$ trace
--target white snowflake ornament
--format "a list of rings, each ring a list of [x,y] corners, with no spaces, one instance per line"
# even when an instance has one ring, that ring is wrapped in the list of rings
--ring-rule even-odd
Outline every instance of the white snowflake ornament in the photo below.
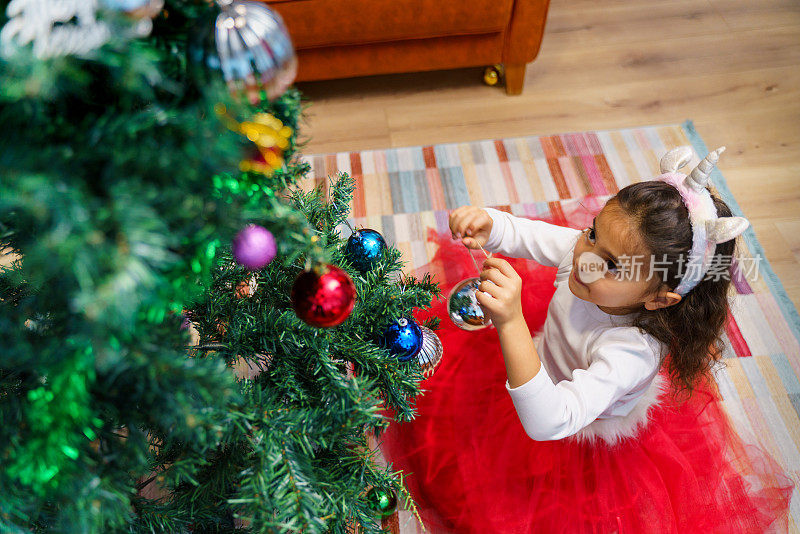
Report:
[[[72,55],[84,57],[88,56],[108,42],[119,29],[103,20],[98,20],[99,0],[12,0],[5,11],[9,19],[0,32],[0,52],[7,57],[18,49],[32,44],[34,54],[40,59]],[[122,34],[127,37],[139,37],[148,35],[152,29],[152,23],[150,19],[158,13],[163,5],[163,0],[138,0],[130,12],[126,9],[130,3],[120,5],[107,1],[103,3],[105,8],[135,15],[132,26],[122,29]]]
[[[0,32],[0,46],[5,56],[17,49],[33,43],[33,52],[37,57],[42,58],[70,55],[84,56],[99,48],[111,38],[111,31],[107,24],[96,19],[97,0],[11,0],[6,11],[9,20]]]

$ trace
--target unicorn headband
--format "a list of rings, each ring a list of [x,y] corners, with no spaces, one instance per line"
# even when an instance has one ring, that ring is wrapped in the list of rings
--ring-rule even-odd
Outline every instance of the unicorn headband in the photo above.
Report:
[[[662,174],[654,179],[665,182],[678,190],[688,211],[692,230],[692,243],[685,272],[675,292],[683,297],[704,278],[708,270],[715,251],[716,244],[726,242],[738,236],[750,225],[744,217],[718,217],[710,192],[706,187],[712,171],[725,147],[721,147],[710,153],[696,166],[688,176],[678,173],[677,170],[687,165],[692,156],[692,149],[686,145],[671,150],[664,155],[659,163]]]

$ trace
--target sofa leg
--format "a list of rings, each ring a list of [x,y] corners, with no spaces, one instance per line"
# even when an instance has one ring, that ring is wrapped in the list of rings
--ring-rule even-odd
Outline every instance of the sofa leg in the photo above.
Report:
[[[518,95],[522,93],[524,82],[526,68],[527,64],[524,63],[520,64],[504,64],[505,83],[506,95]]]

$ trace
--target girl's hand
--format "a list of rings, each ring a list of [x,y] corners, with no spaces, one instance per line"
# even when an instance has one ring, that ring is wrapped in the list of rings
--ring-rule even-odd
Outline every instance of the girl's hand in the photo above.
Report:
[[[451,212],[449,219],[449,224],[451,231],[456,238],[460,238],[465,246],[472,249],[476,249],[481,247],[487,242],[494,222],[486,211],[480,208],[471,206],[462,206]]]
[[[524,319],[521,304],[521,291],[522,281],[520,276],[506,260],[495,258],[489,258],[484,263],[480,277],[481,281],[476,297],[483,310],[488,313],[494,325],[499,329],[512,322]]]

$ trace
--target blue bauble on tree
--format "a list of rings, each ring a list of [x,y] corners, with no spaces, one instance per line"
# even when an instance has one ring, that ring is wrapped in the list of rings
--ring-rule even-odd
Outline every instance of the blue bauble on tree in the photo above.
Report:
[[[382,346],[389,350],[399,361],[407,361],[414,357],[419,351],[422,346],[423,340],[423,332],[417,323],[412,319],[401,317],[387,327],[382,337]]]
[[[362,272],[370,271],[382,257],[387,248],[386,242],[380,233],[371,229],[360,229],[354,231],[347,241],[344,252],[346,257],[355,268]]]

